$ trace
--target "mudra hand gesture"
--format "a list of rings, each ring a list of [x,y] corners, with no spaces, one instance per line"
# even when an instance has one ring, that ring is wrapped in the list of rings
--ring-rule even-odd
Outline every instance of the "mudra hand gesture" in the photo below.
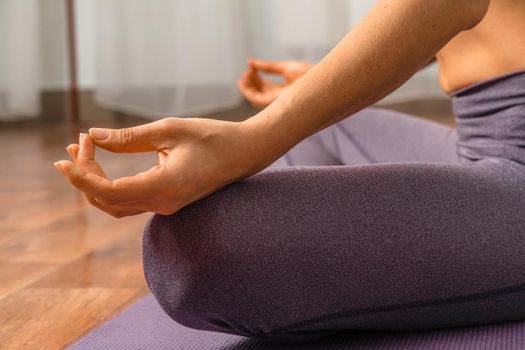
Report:
[[[70,144],[67,149],[73,161],[63,160],[55,163],[55,167],[66,176],[71,183],[84,193],[89,203],[115,217],[121,217],[148,212],[152,212],[165,215],[174,213],[181,208],[238,179],[250,175],[265,166],[256,164],[252,155],[256,150],[253,135],[243,123],[227,122],[205,119],[191,119],[167,118],[155,122],[125,129],[90,129],[89,134],[81,134],[79,144]],[[121,153],[148,152],[156,152],[158,156],[158,164],[145,172],[132,176],[109,180],[95,158],[95,145],[112,152]]]
[[[305,61],[272,61],[257,59],[249,59],[247,67],[241,78],[237,82],[238,89],[241,93],[253,106],[263,108],[271,103],[285,90],[310,70],[313,65]],[[276,82],[260,77],[261,72],[279,76],[283,79],[283,82]]]

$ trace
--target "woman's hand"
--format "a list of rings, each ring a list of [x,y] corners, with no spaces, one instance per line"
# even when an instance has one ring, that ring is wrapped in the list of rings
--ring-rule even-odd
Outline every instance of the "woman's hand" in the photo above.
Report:
[[[89,134],[81,134],[79,144],[71,144],[67,149],[74,162],[64,160],[55,163],[55,167],[65,175],[71,183],[85,194],[88,201],[96,207],[116,217],[121,217],[149,212],[166,215],[174,213],[183,207],[237,180],[250,175],[262,169],[266,164],[260,163],[253,154],[262,150],[255,148],[255,140],[241,123],[226,122],[206,119],[189,119],[167,118],[156,122],[125,129],[91,129]],[[105,175],[103,170],[95,160],[95,144],[109,151],[118,153],[157,152],[159,163],[147,171],[133,176],[110,180]]]
[[[271,103],[286,89],[305,74],[313,66],[311,63],[303,61],[268,61],[256,59],[249,59],[248,66],[241,79],[237,81],[238,88],[241,93],[253,106],[263,108]],[[260,76],[260,72],[263,72],[281,76],[284,81],[280,83],[265,79]]]

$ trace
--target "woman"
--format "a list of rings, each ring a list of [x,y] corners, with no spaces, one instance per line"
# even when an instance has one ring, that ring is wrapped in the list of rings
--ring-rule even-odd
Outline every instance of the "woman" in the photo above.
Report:
[[[126,130],[92,129],[69,149],[75,162],[61,161],[55,165],[97,207],[119,218],[148,211],[158,213],[147,224],[144,239],[144,265],[147,282],[164,310],[177,322],[190,327],[281,341],[304,341],[347,329],[403,330],[432,329],[525,319],[524,291],[525,175],[525,21],[525,2],[520,0],[382,0],[319,64],[252,62],[238,86],[251,103],[268,107],[242,123],[170,118]],[[441,86],[453,97],[458,131],[402,114],[366,108],[399,86],[434,57],[439,61]],[[113,152],[158,152],[159,165],[142,174],[109,181],[94,159],[94,144]],[[283,75],[291,84],[275,88],[257,76],[260,69]],[[237,182],[272,165],[271,169]]]

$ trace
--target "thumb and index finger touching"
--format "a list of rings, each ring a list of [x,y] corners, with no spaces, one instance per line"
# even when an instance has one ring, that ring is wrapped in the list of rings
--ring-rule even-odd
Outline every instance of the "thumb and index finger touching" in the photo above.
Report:
[[[122,129],[105,129],[93,128],[89,130],[89,135],[81,136],[80,144],[69,146],[68,151],[76,162],[60,161],[55,163],[55,167],[67,177],[73,185],[86,194],[107,202],[131,201],[139,200],[146,194],[154,189],[158,179],[161,174],[160,167],[156,166],[143,173],[113,180],[107,179],[102,169],[96,172],[92,165],[98,165],[94,159],[95,155],[95,144],[100,147],[112,152],[123,153],[146,152],[155,151],[159,148],[162,140],[158,138],[162,135],[158,127],[159,125],[155,122],[135,127]]]
[[[285,73],[286,68],[284,62],[280,61],[267,60],[255,59],[249,59],[249,66],[256,70],[271,74],[282,75]]]
[[[248,61],[247,68],[244,72],[241,79],[237,80],[237,84],[242,93],[251,90],[262,91],[265,84],[268,84],[268,81],[262,78],[259,74],[261,72],[276,75],[284,76],[286,69],[286,65],[284,61],[277,61],[257,59],[250,58]]]
[[[131,153],[150,152],[157,151],[161,146],[163,141],[160,137],[162,133],[159,123],[160,121],[150,123],[128,128],[117,129],[99,128],[93,128],[89,129],[89,134],[96,145],[106,150],[117,153]]]

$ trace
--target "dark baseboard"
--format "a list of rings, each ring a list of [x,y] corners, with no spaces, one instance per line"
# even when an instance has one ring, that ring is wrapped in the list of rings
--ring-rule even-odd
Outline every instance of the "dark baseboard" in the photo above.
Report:
[[[69,115],[69,93],[65,90],[46,90],[41,93],[41,114],[38,119],[45,121],[57,122],[58,121],[68,121]],[[92,90],[79,90],[80,104],[80,122],[91,121],[98,121],[117,118],[118,113],[99,107],[94,102],[94,94]]]

